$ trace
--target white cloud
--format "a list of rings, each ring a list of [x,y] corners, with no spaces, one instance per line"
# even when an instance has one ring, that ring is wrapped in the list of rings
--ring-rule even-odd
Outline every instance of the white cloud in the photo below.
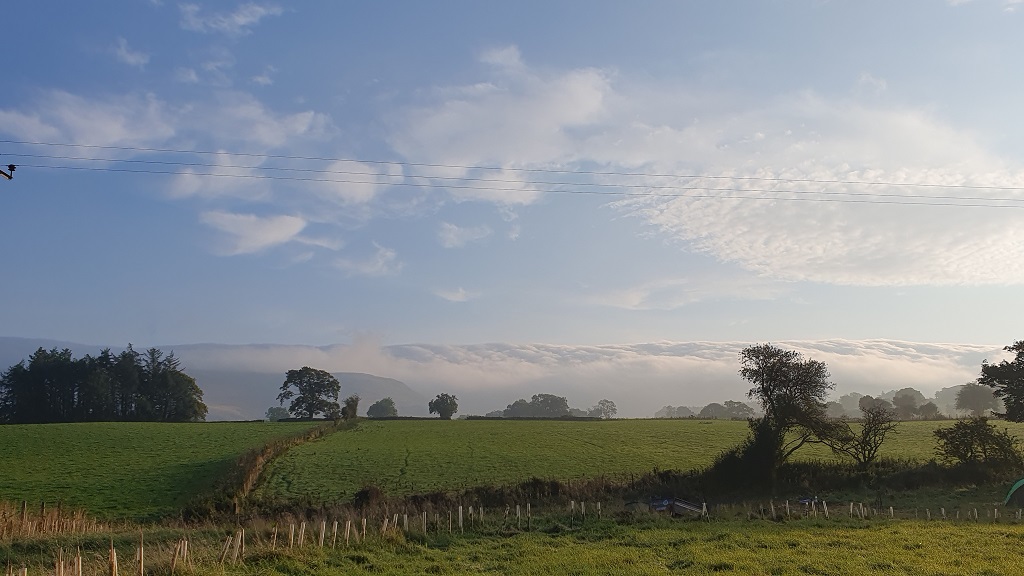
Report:
[[[464,288],[460,287],[455,290],[436,290],[434,294],[443,299],[452,302],[466,302],[475,299],[479,297],[479,293],[466,291]]]
[[[177,114],[164,102],[152,94],[130,94],[100,99],[87,98],[56,90],[44,94],[36,103],[34,111],[0,110],[0,130],[28,140],[55,141],[96,145],[121,146],[144,146],[167,140],[176,133]]]
[[[611,88],[608,73],[595,69],[580,69],[561,74],[539,74],[522,66],[516,49],[512,47],[485,53],[481,60],[490,65],[494,76],[491,81],[467,86],[437,89],[433,102],[405,112],[390,139],[395,149],[408,159],[446,165],[496,166],[507,170],[491,171],[467,170],[460,173],[431,173],[450,176],[485,177],[503,181],[492,185],[479,185],[490,189],[449,189],[450,193],[459,198],[490,201],[506,204],[529,204],[539,197],[534,186],[519,173],[508,169],[525,166],[571,161],[575,159],[574,131],[585,128],[603,118],[606,111],[606,96]],[[445,181],[436,181],[438,188],[444,189]]]
[[[590,297],[589,301],[594,304],[633,310],[669,310],[704,301],[725,300],[774,300],[788,291],[788,287],[783,284],[748,275],[739,275],[727,276],[712,274],[681,278],[667,278],[643,283],[623,289],[609,291]]]
[[[488,81],[435,90],[432,102],[407,112],[390,137],[395,149],[410,160],[461,166],[502,165],[506,173],[452,168],[447,175],[501,179],[510,183],[476,183],[477,190],[448,190],[456,198],[510,203],[508,191],[482,190],[486,187],[519,187],[531,194],[515,201],[526,205],[540,197],[540,190],[580,189],[588,183],[618,186],[599,190],[650,194],[613,203],[686,250],[705,253],[769,279],[851,285],[971,285],[1024,283],[1024,175],[1024,162],[993,153],[977,135],[942,120],[928,109],[891,105],[877,99],[825,98],[810,91],[747,102],[685,87],[628,82],[614,72],[589,68],[557,72],[532,70],[511,47],[483,55],[492,72]],[[536,179],[574,180],[575,184],[536,184],[512,167],[687,175],[673,178],[576,174]],[[993,204],[1019,207],[996,208],[901,206],[893,203]],[[856,92],[884,90],[885,81],[865,73]],[[836,182],[892,182],[886,186]],[[1001,191],[969,186],[1009,187]],[[755,199],[722,199],[733,195]]]
[[[175,80],[181,83],[190,84],[199,83],[198,75],[194,69],[181,67],[176,69],[174,76]]]
[[[262,73],[258,75],[251,78],[251,81],[256,84],[263,86],[268,86],[273,84],[273,78],[270,76],[277,71],[275,67],[271,66],[267,66]]]
[[[218,94],[215,102],[202,112],[201,118],[208,133],[239,145],[244,144],[248,151],[254,146],[269,148],[281,147],[299,137],[319,137],[331,122],[326,115],[309,110],[288,114],[279,114],[269,109],[259,100],[250,94],[239,92],[223,92]]]
[[[446,248],[452,248],[463,247],[468,243],[484,239],[492,234],[492,230],[488,226],[484,225],[472,227],[462,227],[446,222],[441,222],[438,234],[438,238],[441,245]]]
[[[128,65],[142,69],[149,62],[150,58],[149,54],[139,51],[132,50],[129,46],[125,38],[119,37],[113,51],[119,61]]]
[[[227,234],[229,238],[229,245],[224,252],[227,255],[254,253],[292,241],[306,227],[306,221],[298,216],[283,215],[263,217],[252,214],[241,214],[219,211],[211,211],[200,214],[200,221]]]
[[[397,259],[397,253],[393,250],[374,243],[376,250],[372,256],[365,260],[338,259],[335,263],[337,267],[354,275],[358,275],[375,277],[398,274],[403,267],[403,263]]]
[[[238,36],[247,34],[263,19],[270,16],[277,16],[283,13],[283,9],[275,5],[269,4],[246,3],[239,6],[235,11],[228,13],[220,13],[204,14],[198,4],[183,4],[179,5],[181,17],[180,24],[183,29],[191,31],[207,33],[213,32],[222,33],[228,36]]]
[[[402,167],[397,165],[387,165],[377,166],[349,160],[338,160],[326,164],[324,178],[331,181],[310,183],[320,197],[332,203],[344,206],[367,204],[376,198],[388,185],[402,181]]]

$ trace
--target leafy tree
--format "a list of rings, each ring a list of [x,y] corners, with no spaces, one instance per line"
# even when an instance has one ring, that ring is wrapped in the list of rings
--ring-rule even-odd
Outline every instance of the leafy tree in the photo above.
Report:
[[[742,402],[729,400],[730,401],[725,401],[724,406],[727,417],[733,419],[747,419],[754,416],[754,410],[748,405]]]
[[[984,416],[986,411],[991,410],[995,410],[998,406],[998,400],[990,387],[975,383],[967,383],[960,388],[956,395],[955,406],[957,410],[968,411],[974,417],[980,417]]]
[[[749,446],[763,452],[759,457],[769,473],[774,488],[778,467],[802,446],[830,433],[833,423],[825,416],[825,400],[829,391],[834,388],[826,365],[822,362],[804,358],[798,352],[782,349],[770,344],[747,347],[740,352],[740,376],[752,384],[747,396],[761,403],[764,415],[750,423],[755,437]]]
[[[666,406],[655,413],[655,418],[687,418],[697,416],[690,408],[684,406],[675,407],[671,406]]]
[[[845,417],[847,413],[842,404],[838,402],[832,401],[826,402],[826,416],[830,418],[836,419]]]
[[[1004,351],[1016,353],[1012,361],[1005,360],[997,364],[990,364],[986,361],[983,361],[978,383],[993,388],[995,396],[1001,398],[1005,406],[1005,414],[1000,414],[1008,420],[1018,422],[1024,421],[1024,340],[1015,342],[1012,346],[1005,346]]]
[[[454,414],[458,412],[458,406],[457,397],[443,392],[428,403],[429,413],[437,413],[442,420],[450,420]]]
[[[689,407],[683,406],[679,406],[675,408],[672,417],[677,418],[687,418],[694,417],[697,415]]]
[[[318,413],[327,416],[340,412],[338,397],[340,393],[340,383],[334,376],[325,371],[305,366],[300,369],[288,371],[277,399],[281,405],[290,400],[289,412],[300,417],[313,419]]]
[[[392,397],[386,397],[372,404],[367,411],[367,416],[373,418],[393,417],[398,415],[398,412]]]
[[[265,419],[269,421],[274,422],[289,418],[290,414],[287,408],[279,406],[275,406],[267,409],[265,416]]]
[[[504,417],[509,418],[533,417],[535,415],[533,412],[533,407],[524,399],[520,399],[507,406],[503,413]]]
[[[936,453],[943,461],[965,463],[992,463],[1002,465],[1020,466],[1024,462],[1017,438],[1005,430],[999,430],[983,417],[973,417],[959,420],[952,426],[938,429],[934,431],[937,442]]]
[[[613,401],[606,399],[602,399],[593,407],[589,413],[590,417],[596,417],[604,419],[610,419],[614,417],[617,412],[617,407]]]
[[[343,406],[339,410],[335,409],[329,416],[336,420],[340,418],[346,420],[350,420],[355,419],[358,415],[358,407],[360,398],[357,394],[353,394],[343,399]]]
[[[891,410],[877,403],[869,403],[861,411],[862,415],[860,427],[855,430],[849,423],[842,421],[837,423],[830,434],[824,436],[823,440],[835,453],[850,456],[863,470],[876,459],[878,452],[886,437],[895,431],[898,423],[895,419],[896,414]]]
[[[922,420],[935,420],[941,415],[938,407],[934,402],[930,401],[918,407],[918,413]]]
[[[538,416],[555,418],[564,416],[569,413],[569,406],[566,398],[550,394],[537,394],[532,396],[531,403]]]
[[[858,413],[860,410],[859,400],[865,395],[855,392],[851,392],[842,396],[840,396],[838,401],[842,406],[845,413],[851,415]]]
[[[504,413],[505,417],[559,418],[570,414],[570,409],[566,398],[548,394],[534,394],[529,402],[524,399],[520,399],[506,407]]]
[[[862,411],[868,408],[875,406],[888,410],[895,410],[894,406],[889,401],[879,398],[875,398],[869,395],[861,397],[858,402],[859,408]]]
[[[896,416],[901,420],[909,420],[914,418],[918,412],[917,408],[918,404],[916,397],[911,394],[907,394],[900,391],[894,396],[892,402]]]
[[[728,410],[721,403],[710,403],[701,409],[697,416],[698,418],[705,419],[725,419],[729,418]]]
[[[935,394],[935,402],[938,406],[941,413],[954,415],[960,410],[956,408],[956,398],[963,385],[957,385],[940,389]]]

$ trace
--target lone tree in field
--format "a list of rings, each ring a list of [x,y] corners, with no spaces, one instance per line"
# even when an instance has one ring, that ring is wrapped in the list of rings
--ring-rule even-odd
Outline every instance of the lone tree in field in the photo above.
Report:
[[[606,399],[602,399],[588,412],[588,416],[604,419],[610,419],[614,417],[617,412],[617,407],[613,401]]]
[[[280,406],[276,406],[268,408],[266,412],[265,419],[269,421],[274,422],[290,417],[289,410]]]
[[[281,391],[277,398],[282,406],[287,401],[291,401],[288,409],[290,413],[299,417],[313,419],[318,413],[327,416],[338,414],[340,410],[338,399],[340,392],[340,382],[328,372],[305,366],[298,370],[289,370],[286,374],[286,378],[281,387]]]
[[[769,344],[747,347],[740,352],[741,369],[738,374],[753,385],[747,395],[761,404],[764,416],[749,421],[754,436],[748,446],[761,453],[752,456],[766,467],[774,489],[778,468],[797,450],[806,443],[819,441],[833,432],[834,422],[827,418],[825,411],[827,394],[835,385],[828,380],[830,376],[825,363],[809,359],[805,360],[798,352],[782,349]]]
[[[980,417],[985,416],[986,411],[995,410],[998,406],[998,400],[990,387],[976,383],[970,382],[961,387],[956,396],[955,405],[955,409],[970,412],[971,417]]]
[[[1015,353],[1015,358],[1011,361],[1004,360],[998,364],[988,364],[987,361],[983,361],[978,383],[995,389],[994,395],[1002,399],[1005,406],[1005,413],[1000,415],[1008,420],[1016,422],[1024,421],[1024,340],[1016,342],[1011,346],[1004,347],[1005,351]]]
[[[439,414],[440,418],[446,420],[450,420],[454,414],[458,412],[458,408],[457,397],[446,393],[442,393],[428,403],[428,407],[431,414],[435,413]]]
[[[824,443],[830,447],[834,453],[849,456],[857,463],[859,468],[864,469],[877,458],[878,452],[885,439],[889,434],[894,432],[898,425],[894,411],[876,403],[870,403],[861,409],[862,415],[861,427],[856,431],[845,421],[837,423],[831,433],[823,438]]]
[[[370,406],[367,411],[367,416],[373,418],[394,417],[398,415],[398,411],[392,398],[390,397],[385,397]]]

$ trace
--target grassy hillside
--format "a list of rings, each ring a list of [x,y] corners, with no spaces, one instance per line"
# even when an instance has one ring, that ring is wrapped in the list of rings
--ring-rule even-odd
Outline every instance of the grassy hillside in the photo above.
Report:
[[[685,420],[614,420],[610,421],[367,421],[354,430],[337,434],[294,448],[272,464],[258,495],[279,498],[302,497],[324,502],[347,500],[364,484],[373,483],[394,495],[418,493],[521,481],[532,477],[566,479],[647,472],[653,469],[691,469],[709,464],[718,453],[739,443],[746,435],[746,422]],[[898,434],[883,446],[882,456],[927,460],[934,454],[932,431],[946,422],[910,422],[901,424]],[[800,458],[834,458],[828,450],[816,445],[798,452]],[[1014,433],[1024,437],[1024,425],[1008,425]]]
[[[44,500],[52,505],[58,500],[103,517],[144,517],[173,513],[195,496],[207,492],[241,454],[273,438],[295,433],[310,427],[309,423],[256,423],[210,423],[188,424],[149,423],[94,423],[0,426],[0,500],[28,500],[35,508]]]

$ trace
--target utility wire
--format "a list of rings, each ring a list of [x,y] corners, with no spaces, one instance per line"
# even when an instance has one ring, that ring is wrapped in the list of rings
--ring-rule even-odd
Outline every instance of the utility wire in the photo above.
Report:
[[[102,162],[225,169],[238,169],[266,171],[377,177],[388,178],[420,178],[457,182],[476,182],[488,184],[521,184],[552,186],[582,186],[602,188],[657,190],[698,190],[713,191],[787,193],[805,195],[846,196],[892,198],[1004,202],[1024,202],[1024,198],[906,194],[842,191],[781,189],[773,188],[712,187],[693,185],[663,185],[596,182],[586,183],[563,181],[533,180],[526,182],[514,179],[415,175],[393,175],[362,171],[280,167],[151,160],[24,154],[16,154],[12,156],[31,158]],[[227,177],[238,177],[274,179],[363,184],[382,184],[376,180],[346,180],[311,178],[306,179],[281,176],[230,174],[210,172],[173,172],[123,169],[127,172]],[[69,166],[20,164],[29,167],[59,169],[69,169],[114,170],[101,167],[75,167]],[[509,190],[504,188],[479,187],[480,190]],[[402,182],[383,182],[389,185],[402,185]]]
[[[796,194],[817,194],[883,196],[907,199],[942,199],[948,202],[913,202],[869,199],[756,196],[676,193],[603,191],[582,189],[560,190],[556,189],[536,190],[508,187],[493,187],[447,184],[443,188],[464,190],[553,194],[565,194],[633,197],[679,198],[735,199],[771,201],[794,201],[927,206],[948,206],[1002,208],[1024,208],[1024,205],[957,202],[951,200],[972,200],[972,197],[886,195],[882,194],[811,191],[787,191]],[[382,184],[378,181],[250,174],[234,174],[191,172],[184,173],[172,170],[148,170],[99,167],[20,164],[24,167],[64,170],[167,175],[182,175],[224,178],[240,178],[258,180],[273,180],[354,184]],[[697,187],[693,188],[670,187],[674,189],[735,192],[783,193],[783,191],[768,189],[714,188]],[[395,186],[425,188],[438,188],[434,183],[402,181],[383,184]],[[1000,199],[978,198],[993,201],[1018,202],[1022,199]],[[579,186],[589,186],[589,184],[575,184]]]
[[[44,142],[40,141],[0,140],[0,144],[6,144],[128,151],[202,155],[225,155],[241,157],[292,160],[303,160],[333,162],[351,162],[378,165],[513,172],[573,174],[595,176],[620,176],[665,178],[741,180],[795,183],[830,184],[843,184],[873,186],[894,186],[903,187],[996,190],[1024,190],[1022,186],[919,183],[830,179],[747,176],[653,173],[618,171],[601,171],[549,168],[502,167],[460,164],[425,163],[330,157],[290,155],[183,149],[98,145]]]

